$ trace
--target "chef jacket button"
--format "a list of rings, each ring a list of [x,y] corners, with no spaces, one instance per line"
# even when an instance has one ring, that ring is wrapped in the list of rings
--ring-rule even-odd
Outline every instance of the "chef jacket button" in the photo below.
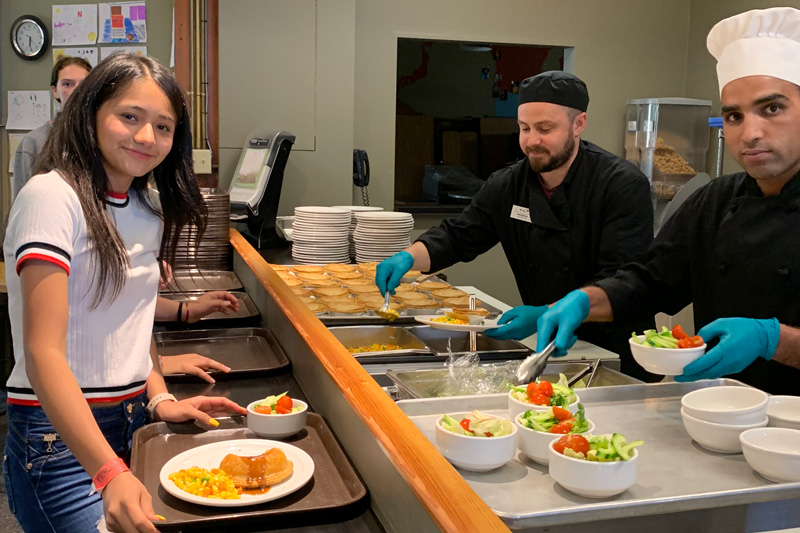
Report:
[[[572,270],[571,269],[569,266],[564,266],[562,269],[563,272],[568,273]]]
[[[531,270],[538,270],[539,266],[537,263],[531,263],[529,266]]]
[[[721,273],[725,273],[727,270],[728,269],[727,264],[723,264],[725,263],[718,265],[718,271]]]
[[[781,268],[777,269],[777,274],[780,276],[788,276],[789,274],[789,269],[785,268]]]

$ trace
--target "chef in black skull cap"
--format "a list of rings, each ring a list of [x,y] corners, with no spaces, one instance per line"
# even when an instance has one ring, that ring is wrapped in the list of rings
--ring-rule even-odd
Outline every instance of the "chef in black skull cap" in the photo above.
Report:
[[[499,322],[502,326],[486,334],[499,339],[522,339],[536,333],[537,319],[549,305],[573,290],[611,275],[621,266],[639,258],[653,240],[653,213],[648,180],[634,165],[580,138],[586,126],[589,97],[585,83],[575,76],[562,71],[550,71],[526,79],[520,84],[518,116],[520,146],[526,158],[493,173],[462,213],[425,232],[407,249],[382,262],[377,268],[376,282],[383,293],[397,287],[402,276],[410,270],[435,271],[459,262],[469,262],[500,242],[510,264],[524,304],[505,313]],[[620,354],[623,370],[645,379],[652,378],[632,361],[627,341],[631,331],[652,328],[653,315],[622,324],[587,324],[576,331],[577,337]]]

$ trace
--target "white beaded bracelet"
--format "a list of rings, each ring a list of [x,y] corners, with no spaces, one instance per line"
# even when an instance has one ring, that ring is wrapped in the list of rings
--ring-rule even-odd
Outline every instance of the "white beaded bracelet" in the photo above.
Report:
[[[155,410],[158,404],[164,401],[177,401],[176,397],[169,393],[160,393],[153,397],[146,406],[146,410],[150,418],[154,420],[155,418]]]

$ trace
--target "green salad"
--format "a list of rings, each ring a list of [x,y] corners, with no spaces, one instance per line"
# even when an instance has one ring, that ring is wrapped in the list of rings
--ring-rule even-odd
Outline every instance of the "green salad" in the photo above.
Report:
[[[512,434],[513,427],[511,421],[506,419],[500,418],[475,410],[471,413],[464,415],[460,421],[446,414],[441,419],[440,426],[444,429],[457,434],[461,435],[477,437],[500,437]]]
[[[530,410],[526,411],[518,417],[519,422],[525,427],[536,431],[557,434],[584,433],[588,431],[589,425],[585,417],[585,413],[583,404],[579,403],[577,412],[573,414],[569,410],[556,406],[543,411]]]
[[[544,380],[529,383],[526,387],[509,385],[506,386],[511,390],[512,396],[520,402],[544,406],[558,406],[564,408],[577,401],[577,396],[572,388],[567,386],[567,380],[565,375],[560,373],[558,382],[554,383]]]
[[[576,459],[601,462],[627,461],[633,457],[632,450],[643,444],[641,440],[628,443],[623,435],[616,433],[595,436],[591,435],[565,435],[553,444],[554,451]]]

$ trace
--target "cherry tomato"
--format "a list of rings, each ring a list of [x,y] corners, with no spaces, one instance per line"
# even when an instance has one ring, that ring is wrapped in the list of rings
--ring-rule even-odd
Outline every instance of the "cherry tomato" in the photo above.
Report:
[[[553,410],[553,414],[556,419],[560,422],[562,421],[571,419],[573,417],[572,413],[568,410],[554,405]]]
[[[702,337],[698,336],[694,336],[690,339],[692,343],[693,348],[694,347],[699,347],[703,345],[704,341]]]
[[[537,405],[542,405],[549,406],[549,398],[545,395],[541,393],[536,393],[533,397],[529,398],[531,403]]]
[[[682,327],[679,325],[677,325],[673,327],[672,331],[672,335],[675,339],[680,340],[688,337],[688,335],[684,332]]]
[[[288,414],[292,412],[291,409],[285,409],[287,408],[280,406],[282,405],[276,405],[276,409],[275,410],[277,414]]]
[[[554,450],[560,453],[564,454],[564,449],[568,447],[576,452],[587,454],[591,448],[587,439],[580,435],[571,434],[573,435],[566,435],[560,438],[554,445]]]
[[[678,348],[681,349],[691,348],[693,346],[692,341],[689,337],[685,337],[678,340]]]
[[[460,426],[466,431],[470,431],[469,425],[470,423],[469,419],[464,418],[460,423]]]
[[[552,427],[549,431],[550,433],[559,434],[568,434],[572,427],[572,422],[567,420],[560,422]]]
[[[529,399],[540,392],[539,389],[539,384],[535,383],[536,382],[533,382],[529,383],[526,389],[526,394]]]
[[[254,411],[257,413],[264,414],[272,414],[272,409],[267,405],[261,405],[254,407]]]
[[[554,393],[553,388],[551,383],[547,381],[540,381],[539,384],[539,392],[543,394],[548,397],[552,397]]]
[[[277,406],[279,407],[283,407],[284,409],[288,409],[290,412],[293,407],[293,402],[291,398],[287,395],[286,395],[284,396],[283,396],[277,400]]]

